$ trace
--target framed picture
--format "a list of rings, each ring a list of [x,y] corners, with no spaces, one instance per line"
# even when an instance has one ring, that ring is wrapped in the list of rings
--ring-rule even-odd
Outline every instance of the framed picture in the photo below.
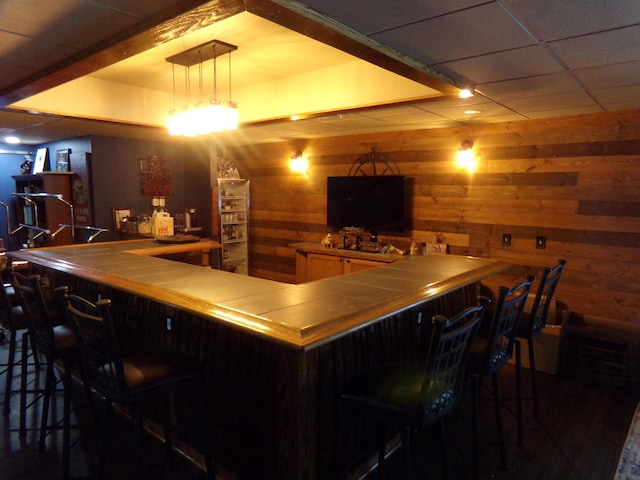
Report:
[[[127,224],[128,220],[132,215],[131,209],[119,209],[113,208],[114,231],[119,232],[124,232],[129,230]]]
[[[44,171],[47,159],[48,153],[48,148],[39,148],[36,153],[36,157],[33,166],[32,174],[36,174],[41,173]]]
[[[62,149],[56,151],[56,160],[55,171],[60,172],[70,172],[70,149]]]

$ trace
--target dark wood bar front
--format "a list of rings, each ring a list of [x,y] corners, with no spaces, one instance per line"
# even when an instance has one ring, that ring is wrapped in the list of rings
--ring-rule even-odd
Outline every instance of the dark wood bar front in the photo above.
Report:
[[[98,295],[111,299],[124,349],[161,346],[182,351],[199,360],[204,374],[212,457],[224,471],[220,478],[263,479],[322,479],[343,477],[373,448],[372,435],[352,412],[343,411],[336,399],[336,389],[349,377],[378,362],[407,358],[420,339],[422,324],[428,324],[433,314],[451,315],[474,302],[479,280],[507,269],[507,264],[483,259],[451,256],[413,257],[373,269],[297,285],[249,277],[148,256],[153,254],[154,242],[143,245],[139,241],[102,243],[9,252],[12,258],[29,261],[35,270],[48,275],[52,286],[68,285],[71,291],[94,301]],[[188,401],[177,407],[188,417]],[[134,252],[144,248],[144,254]]]

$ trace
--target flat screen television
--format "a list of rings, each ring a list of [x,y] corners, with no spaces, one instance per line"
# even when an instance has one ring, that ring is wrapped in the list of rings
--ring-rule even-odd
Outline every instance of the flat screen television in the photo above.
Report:
[[[405,217],[405,177],[397,174],[392,176],[344,176],[327,178],[327,226],[340,229],[351,227],[363,228],[375,235],[383,231],[394,232],[403,230]]]

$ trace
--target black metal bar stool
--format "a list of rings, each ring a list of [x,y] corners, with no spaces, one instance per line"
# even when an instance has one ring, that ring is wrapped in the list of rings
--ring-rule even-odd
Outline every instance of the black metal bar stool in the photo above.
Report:
[[[29,346],[28,321],[16,296],[13,288],[10,284],[11,267],[3,270],[0,276],[0,324],[8,336],[9,350],[5,367],[5,392],[3,408],[3,414],[6,416],[10,414],[10,404],[13,393],[20,393],[20,411],[19,428],[23,433],[26,429],[25,416],[26,406],[28,363]],[[20,390],[13,390],[14,371],[15,367],[20,367]],[[40,364],[34,348],[32,348],[33,358],[33,365],[37,369]],[[16,361],[18,346],[21,350],[21,359]]]
[[[386,426],[400,427],[402,431],[402,445],[405,451],[407,479],[411,471],[411,442],[413,432],[434,424],[439,424],[443,466],[446,478],[450,478],[445,433],[445,417],[457,404],[461,394],[469,352],[486,304],[484,298],[480,305],[468,308],[451,319],[438,315],[433,317],[433,329],[428,351],[424,362],[404,365],[382,365],[353,378],[341,389],[340,398],[352,406],[377,419],[379,428],[378,473],[383,478],[387,439]]]
[[[479,476],[479,410],[480,390],[485,377],[491,377],[495,412],[500,447],[501,461],[501,468],[506,469],[507,465],[506,450],[501,410],[501,402],[498,378],[498,373],[507,363],[513,353],[517,327],[535,276],[531,276],[512,289],[503,286],[499,288],[499,293],[496,305],[487,311],[487,321],[490,321],[487,332],[482,328],[471,349],[468,371],[474,381],[473,416],[474,464],[474,476]],[[517,413],[519,438],[522,433],[522,400],[519,367],[516,368],[516,376],[518,409]]]
[[[63,433],[63,478],[69,478],[70,460],[70,398],[72,387],[71,373],[73,363],[79,359],[78,343],[74,331],[64,325],[55,325],[52,321],[42,289],[40,275],[31,275],[27,277],[17,272],[12,272],[12,285],[20,301],[23,311],[29,322],[29,334],[38,353],[46,358],[46,372],[39,440],[39,449],[44,452],[47,432],[51,429],[60,428],[48,423],[51,395],[55,391],[57,383],[54,370],[55,362],[59,360],[63,363],[63,421],[62,425]]]
[[[532,395],[534,406],[534,412],[535,418],[540,418],[540,410],[536,372],[534,341],[541,333],[546,324],[549,310],[555,292],[564,268],[566,264],[566,260],[560,259],[555,267],[551,268],[547,267],[543,268],[540,276],[538,286],[531,310],[523,312],[522,317],[519,323],[516,336],[527,341],[529,354],[530,372]],[[520,344],[517,340],[516,345],[516,360],[519,361],[520,357]]]
[[[201,425],[206,425],[200,389],[201,379],[198,366],[195,362],[177,352],[164,350],[138,351],[125,355],[120,352],[111,312],[111,301],[103,298],[94,304],[79,296],[68,294],[68,287],[58,287],[55,292],[65,311],[69,321],[73,321],[79,340],[87,385],[105,400],[104,419],[111,415],[114,404],[129,407],[133,417],[135,458],[137,467],[136,478],[142,478],[142,460],[143,404],[155,399],[163,401],[165,412],[163,416],[165,445],[168,453],[172,448],[169,408],[169,394],[180,390],[191,389],[196,393],[196,406]],[[215,478],[207,440],[207,432],[200,432],[200,448],[209,478]],[[104,472],[105,450],[105,423],[103,419],[102,427],[99,475]]]

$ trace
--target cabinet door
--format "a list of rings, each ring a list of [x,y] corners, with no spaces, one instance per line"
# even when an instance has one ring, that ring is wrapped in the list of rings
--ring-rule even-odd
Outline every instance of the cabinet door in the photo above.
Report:
[[[352,273],[379,267],[385,264],[385,262],[380,262],[376,261],[359,259],[351,258],[346,258],[344,264],[344,273]]]
[[[309,253],[307,258],[308,264],[307,263],[309,281],[311,281],[342,275],[343,273],[344,259],[341,257],[329,255],[322,255]]]

